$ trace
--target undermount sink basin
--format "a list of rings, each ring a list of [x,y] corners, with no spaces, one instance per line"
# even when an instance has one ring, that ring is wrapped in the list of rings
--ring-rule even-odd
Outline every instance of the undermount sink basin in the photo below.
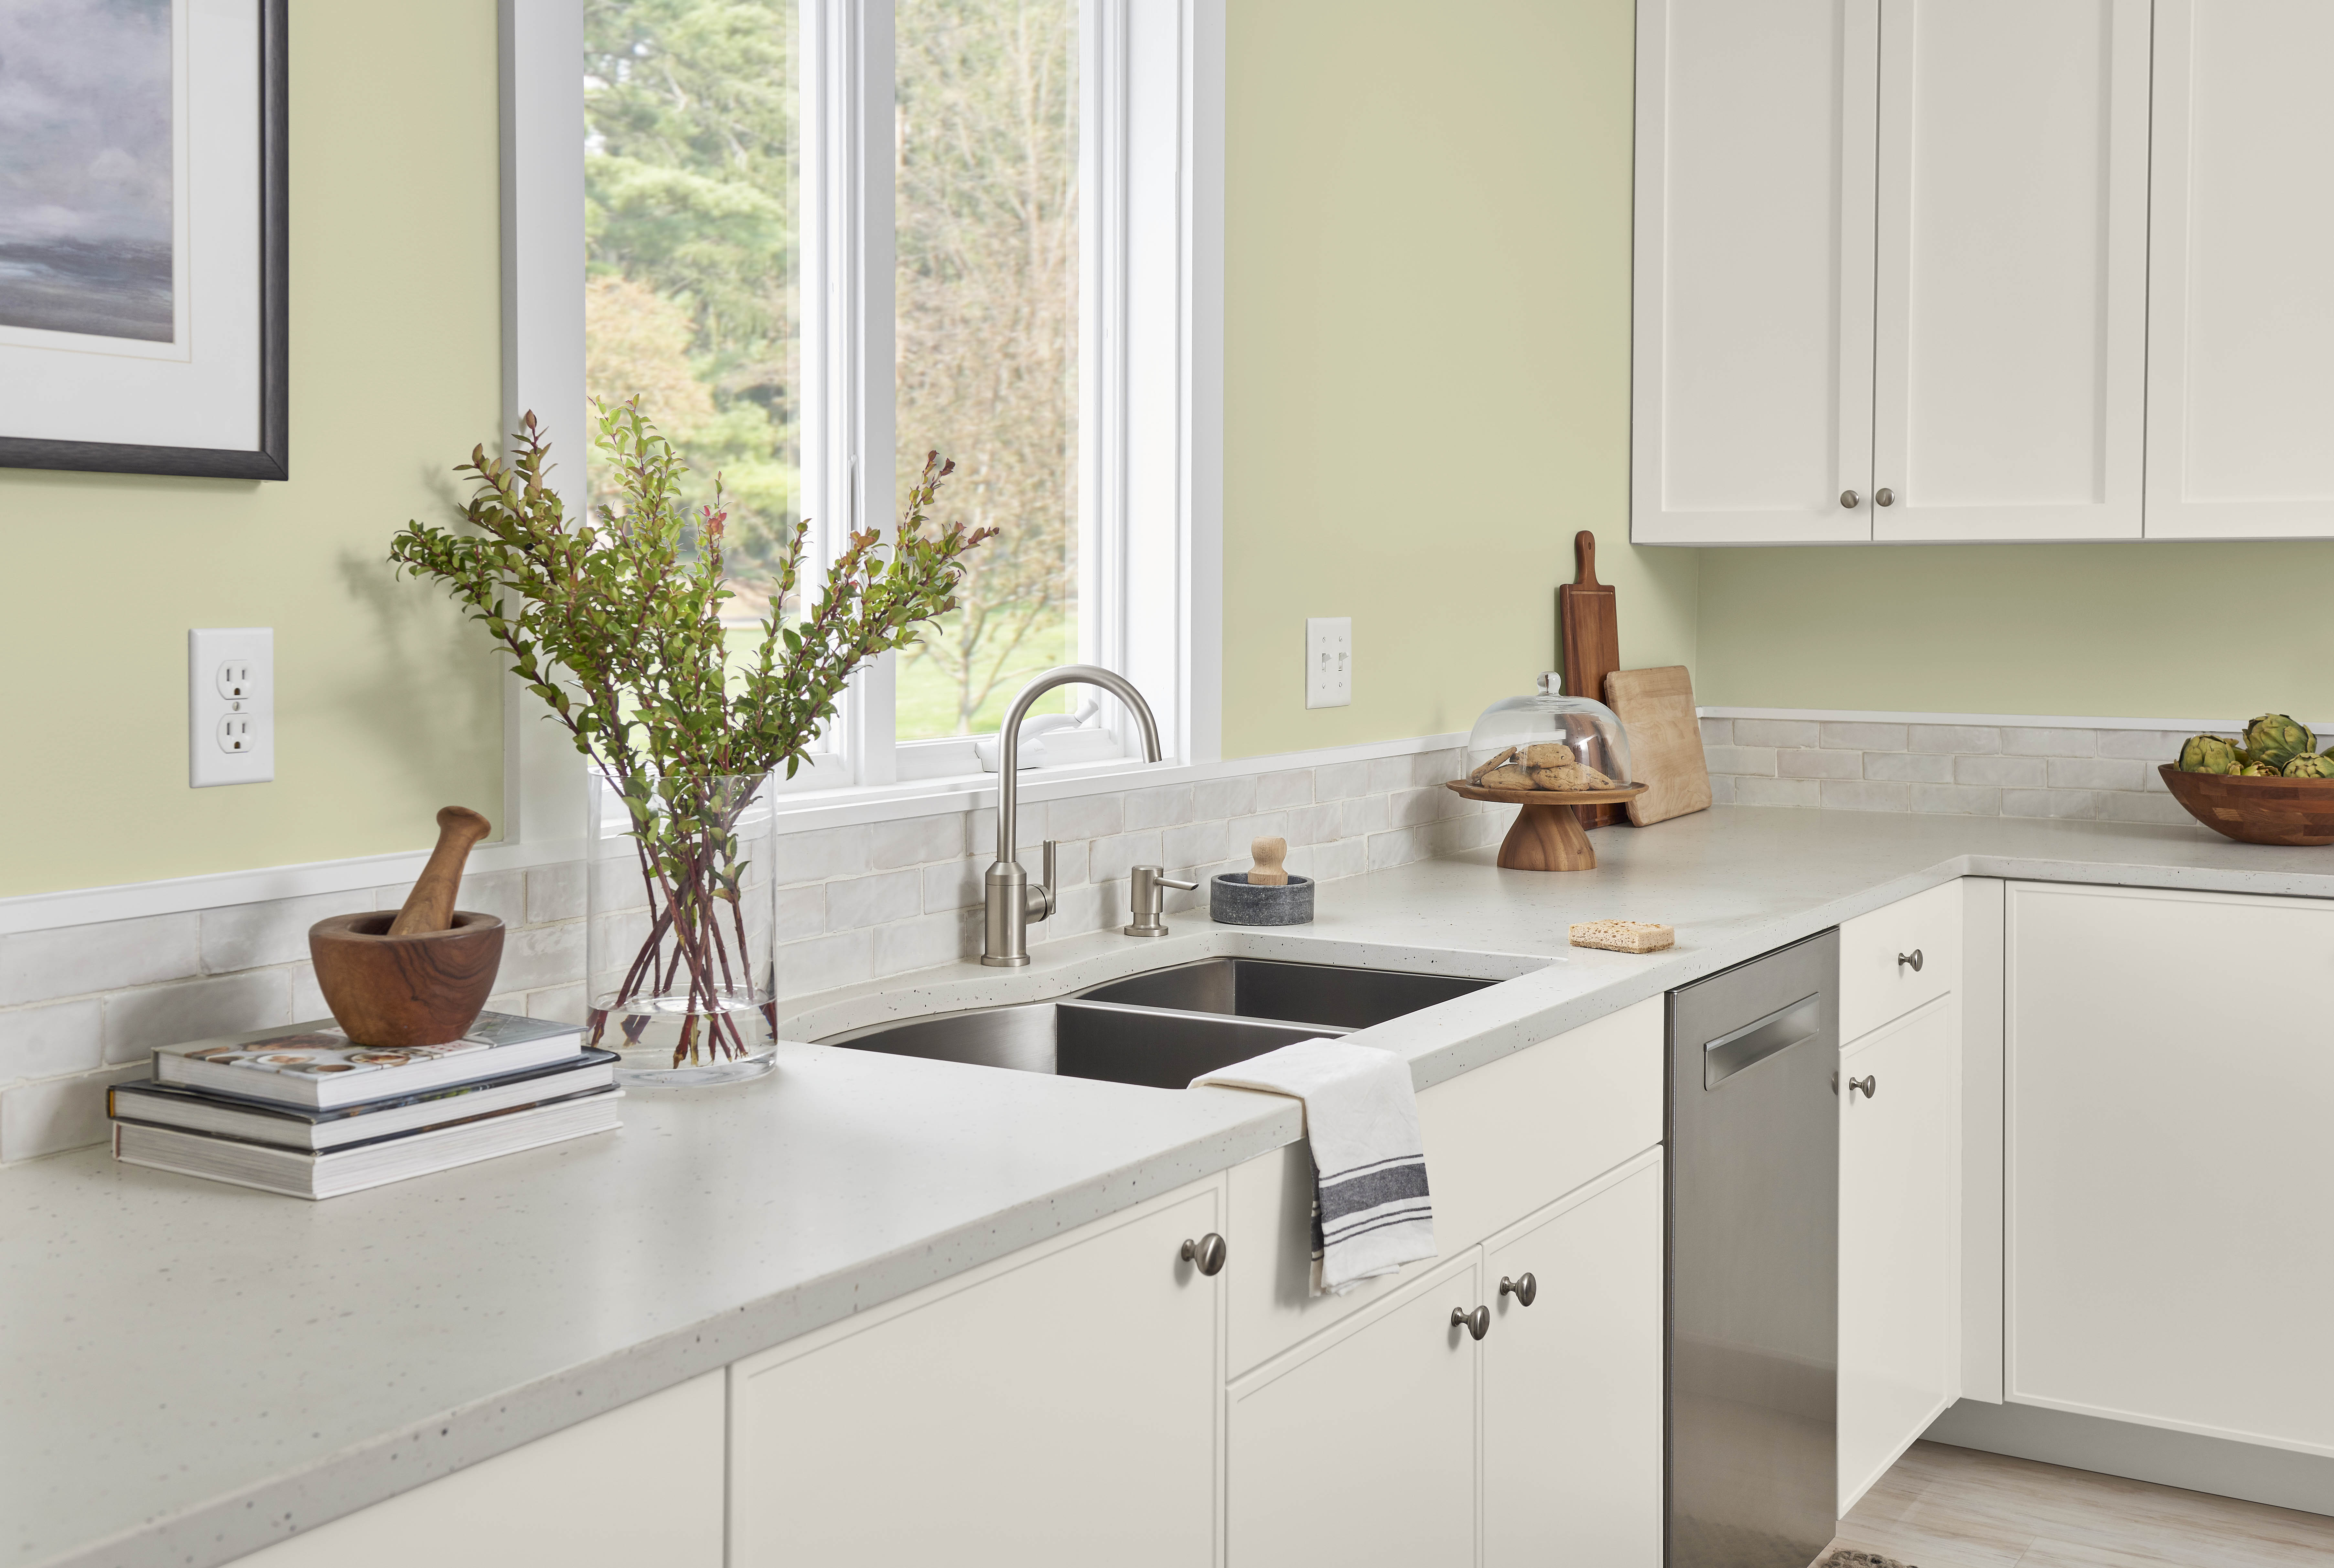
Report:
[[[1063,1000],[972,1010],[862,1028],[826,1037],[819,1043],[889,1053],[1164,1088],[1183,1088],[1196,1076],[1300,1040],[1346,1034],[1482,987],[1494,982],[1346,967],[1241,959],[1208,959],[1104,984]]]
[[[1355,967],[1217,957],[1092,986],[1079,995],[1085,999],[1250,1018],[1274,1019],[1353,1029],[1368,1027],[1483,988],[1494,981]]]

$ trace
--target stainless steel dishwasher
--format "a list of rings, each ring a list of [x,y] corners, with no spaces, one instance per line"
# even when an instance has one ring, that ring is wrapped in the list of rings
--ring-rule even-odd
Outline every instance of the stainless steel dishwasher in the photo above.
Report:
[[[1669,993],[1668,1563],[1671,1568],[1805,1568],[1834,1538],[1836,1496],[1837,1150],[1837,931],[1830,930]]]

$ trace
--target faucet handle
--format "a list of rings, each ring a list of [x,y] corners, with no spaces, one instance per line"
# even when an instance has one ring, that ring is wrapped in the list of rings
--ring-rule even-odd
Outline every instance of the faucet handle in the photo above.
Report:
[[[1027,889],[1027,919],[1032,921],[1042,921],[1049,918],[1057,907],[1057,841],[1047,839],[1042,844],[1042,881]]]

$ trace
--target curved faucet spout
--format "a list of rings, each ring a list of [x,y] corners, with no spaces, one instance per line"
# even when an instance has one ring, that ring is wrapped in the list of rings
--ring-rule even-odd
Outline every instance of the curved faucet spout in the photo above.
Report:
[[[1157,763],[1162,756],[1155,719],[1142,694],[1122,676],[1098,666],[1071,665],[1046,671],[1023,688],[1009,707],[1000,728],[997,856],[985,879],[985,938],[982,963],[992,966],[1027,965],[1026,927],[1028,920],[1047,919],[1054,908],[1051,844],[1047,845],[1047,880],[1043,888],[1030,888],[1017,856],[1018,736],[1022,722],[1036,698],[1056,687],[1079,683],[1099,687],[1119,698],[1133,715],[1142,736],[1147,762]]]

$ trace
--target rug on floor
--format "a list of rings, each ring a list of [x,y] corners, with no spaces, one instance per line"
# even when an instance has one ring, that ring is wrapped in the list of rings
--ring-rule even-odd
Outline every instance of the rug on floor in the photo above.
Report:
[[[1832,1552],[1817,1564],[1815,1568],[1916,1568],[1916,1565],[1905,1563],[1894,1559],[1853,1549],[1841,1548]]]

